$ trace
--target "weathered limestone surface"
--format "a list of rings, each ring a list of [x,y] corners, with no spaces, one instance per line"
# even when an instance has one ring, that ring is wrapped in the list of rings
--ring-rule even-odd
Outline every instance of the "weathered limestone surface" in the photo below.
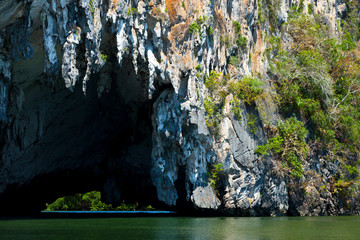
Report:
[[[262,103],[262,111],[243,105],[240,121],[231,113],[229,103],[225,109],[218,138],[211,135],[206,125],[204,102],[208,93],[202,77],[197,76],[196,65],[201,66],[202,74],[208,74],[213,70],[240,76],[256,73],[263,75],[266,88],[273,89],[266,76],[268,62],[262,56],[266,48],[263,32],[269,29],[269,23],[258,24],[258,4],[256,0],[181,1],[177,0],[126,1],[120,0],[5,0],[0,2],[0,115],[1,127],[0,198],[11,198],[12,190],[19,194],[28,186],[43,186],[38,182],[45,181],[56,182],[70,176],[76,179],[74,170],[95,176],[108,201],[116,202],[126,198],[147,197],[153,202],[152,195],[169,206],[178,206],[185,202],[197,209],[209,209],[237,215],[329,215],[343,213],[332,196],[320,193],[310,187],[307,191],[316,201],[309,197],[299,198],[301,193],[288,188],[289,180],[279,172],[279,165],[272,159],[259,159],[253,149],[266,142],[265,125],[276,122],[277,110],[271,98]],[[315,13],[323,12],[335,36],[337,32],[337,20],[345,14],[346,6],[342,0],[318,0],[314,5]],[[227,46],[220,41],[224,36],[234,37],[233,20],[241,23],[241,33],[248,41],[246,49],[241,52],[239,69],[228,66],[229,57],[238,51],[236,44]],[[320,160],[305,166],[322,174],[325,182],[336,172],[336,162],[331,166]],[[213,189],[209,182],[208,168],[217,163],[223,164],[225,170],[220,174],[221,189]],[[285,22],[291,5],[301,2],[282,0],[277,14],[278,22]],[[197,18],[205,15],[205,23],[200,26],[200,33],[190,34],[189,27]],[[247,123],[250,115],[257,116],[256,133],[252,131]],[[50,199],[62,193],[52,189]],[[311,0],[304,0],[305,12]],[[213,28],[213,36],[207,33],[207,27]],[[74,191],[85,188],[83,182]],[[46,198],[46,191],[41,191],[40,197]]]

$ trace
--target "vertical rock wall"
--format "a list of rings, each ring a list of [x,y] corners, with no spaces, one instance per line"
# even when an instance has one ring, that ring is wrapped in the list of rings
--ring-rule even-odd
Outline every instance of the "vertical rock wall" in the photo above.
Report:
[[[35,176],[51,173],[60,169],[80,168],[85,165],[95,166],[108,157],[112,142],[116,137],[109,133],[114,126],[113,111],[118,111],[121,119],[127,114],[133,123],[132,127],[137,128],[140,122],[151,124],[151,134],[143,134],[149,139],[136,146],[150,146],[149,160],[145,157],[144,167],[156,189],[158,199],[172,207],[186,201],[196,208],[218,210],[233,214],[252,215],[283,215],[289,211],[289,197],[286,177],[279,173],[277,163],[271,159],[260,160],[254,151],[257,145],[266,143],[265,125],[275,123],[278,117],[277,110],[272,97],[273,88],[267,75],[268,61],[263,56],[266,46],[265,36],[270,30],[269,21],[259,21],[260,2],[253,0],[185,1],[169,0],[135,1],[110,0],[29,0],[25,1],[1,1],[0,8],[1,17],[0,24],[0,113],[2,146],[0,166],[0,194],[12,184],[27,185]],[[264,82],[268,98],[257,102],[258,108],[241,103],[241,120],[233,115],[230,105],[231,96],[227,97],[218,137],[214,137],[207,128],[204,101],[209,93],[204,84],[204,76],[210,74],[211,70],[238,77],[258,74]],[[342,0],[303,0],[305,13],[310,3],[314,5],[314,13],[323,13],[335,36],[338,30],[337,20],[345,14],[346,6]],[[300,4],[297,0],[283,1],[275,9],[276,22],[286,22],[290,7]],[[220,189],[214,189],[209,182],[209,171],[215,163],[220,163],[225,167],[220,176]],[[240,23],[242,36],[248,41],[242,50],[234,43],[224,43],[225,37],[236,38],[233,21]],[[140,158],[132,166],[129,153],[126,157],[113,160],[120,168],[125,165],[129,168],[142,166]],[[137,122],[142,104],[150,107],[145,120]],[[239,55],[238,69],[229,64],[229,57]],[[248,124],[251,116],[256,116],[255,133]],[[198,22],[197,31],[190,33],[190,24]],[[119,187],[108,179],[107,189]],[[91,151],[94,145],[102,146],[103,150]],[[130,148],[127,144],[119,143],[121,149]],[[275,34],[280,34],[280,29],[274,28]],[[137,135],[133,130],[129,139]],[[113,132],[121,135],[123,130]],[[28,74],[27,79],[21,74]],[[76,139],[70,134],[77,134]]]

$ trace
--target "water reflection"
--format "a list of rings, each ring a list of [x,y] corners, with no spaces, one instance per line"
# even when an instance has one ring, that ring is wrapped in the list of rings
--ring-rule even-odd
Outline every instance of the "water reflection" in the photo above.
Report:
[[[160,219],[154,219],[151,221],[156,222],[156,227],[152,227],[153,234],[150,239],[193,239],[197,240],[210,239],[222,239],[226,240],[241,239],[340,239],[354,239],[360,233],[359,229],[360,218],[351,216],[352,220],[347,220],[340,217],[333,218],[323,217],[313,218],[182,218]],[[338,231],[333,230],[338,229]]]
[[[360,233],[360,217],[303,217],[259,218],[176,218],[108,218],[74,219],[37,219],[15,220],[0,220],[0,239],[87,239],[144,239],[148,240],[155,239],[188,240],[203,240],[222,239],[226,240],[243,239],[318,239],[359,239]]]

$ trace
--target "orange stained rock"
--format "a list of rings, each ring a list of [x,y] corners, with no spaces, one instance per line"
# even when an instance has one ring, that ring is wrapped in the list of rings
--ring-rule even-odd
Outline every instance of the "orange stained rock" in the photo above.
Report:
[[[114,11],[115,9],[116,11],[118,0],[113,0],[111,1],[110,2],[110,6],[109,4],[110,9]]]
[[[180,23],[173,26],[171,30],[171,36],[170,34],[169,38],[173,38],[173,40],[180,41],[185,38],[186,31],[188,31],[188,26],[190,25],[186,22],[184,23]]]
[[[223,12],[219,9],[218,10],[215,6],[214,13],[215,13],[214,15],[214,19],[215,23],[218,27],[219,31],[220,29],[221,35],[226,34],[226,25],[225,20],[223,16]]]
[[[178,13],[178,8],[181,7],[181,0],[165,0],[165,1],[169,16],[171,22],[174,23],[175,18]]]
[[[251,58],[251,62],[253,71],[259,73],[261,73],[262,59],[262,54],[263,42],[261,32],[261,26],[262,25],[258,24],[259,29],[257,31],[257,41],[254,47],[254,52]]]

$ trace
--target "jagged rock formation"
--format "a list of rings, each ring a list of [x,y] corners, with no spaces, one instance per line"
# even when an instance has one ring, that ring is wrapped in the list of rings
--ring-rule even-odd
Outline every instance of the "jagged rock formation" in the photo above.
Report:
[[[310,184],[307,190],[316,200],[311,200],[309,196],[301,196],[300,190],[289,187],[289,178],[279,171],[279,163],[270,157],[263,159],[254,153],[256,146],[266,143],[267,138],[265,126],[275,124],[279,117],[276,105],[271,94],[274,90],[267,73],[269,62],[263,55],[266,49],[265,32],[269,32],[271,27],[268,21],[260,23],[259,14],[261,7],[256,0],[183,1],[175,0],[128,1],[116,0],[36,0],[10,1],[0,1],[0,110],[1,132],[0,201],[9,204],[30,191],[37,192],[33,203],[40,204],[62,193],[85,190],[97,186],[105,193],[107,201],[118,202],[124,199],[136,200],[142,198],[151,202],[157,199],[169,206],[217,210],[222,213],[241,215],[324,215],[345,213],[338,199],[328,191],[320,193]],[[212,70],[238,76],[257,74],[262,77],[269,94],[265,101],[258,101],[259,108],[241,103],[241,117],[236,117],[231,110],[231,96],[227,96],[218,136],[214,137],[207,125],[204,103],[210,93],[204,84],[204,75],[209,75]],[[338,20],[346,13],[346,4],[341,0],[319,0],[314,2],[306,0],[302,2],[306,13],[311,2],[315,13],[322,13],[335,36],[338,30]],[[336,164],[315,158],[304,165],[305,170],[315,170],[323,182],[329,181],[338,171]],[[291,7],[299,5],[300,1],[284,1],[275,10],[276,20],[280,24],[286,21]],[[236,38],[233,21],[239,22],[241,35],[247,39],[245,48],[241,50],[236,44],[229,44],[225,38]],[[218,190],[209,183],[209,169],[216,163],[222,163],[224,169],[219,175]],[[238,68],[229,65],[229,58],[239,52]],[[253,125],[254,131],[248,123],[254,115],[258,119]],[[189,26],[201,18],[192,34]]]

